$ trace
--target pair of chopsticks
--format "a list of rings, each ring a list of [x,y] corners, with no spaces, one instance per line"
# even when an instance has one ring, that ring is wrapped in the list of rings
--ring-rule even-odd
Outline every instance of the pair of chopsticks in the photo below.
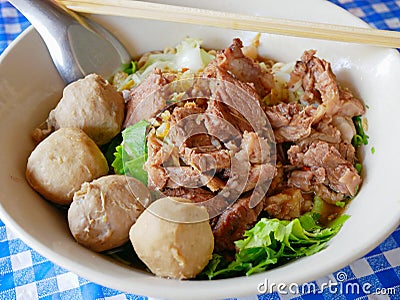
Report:
[[[56,0],[62,5],[76,12],[119,16],[158,20],[217,27],[258,32],[265,32],[274,34],[348,42],[395,48],[400,48],[400,32],[367,28],[362,28],[339,25],[265,17],[218,11],[188,7],[162,4],[141,1],[127,0]]]

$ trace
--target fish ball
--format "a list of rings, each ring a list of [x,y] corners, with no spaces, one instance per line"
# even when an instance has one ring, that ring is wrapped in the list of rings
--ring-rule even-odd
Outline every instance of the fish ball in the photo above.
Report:
[[[129,241],[129,231],[131,227],[150,201],[150,193],[146,186],[135,178],[122,175],[108,175],[83,184],[80,190],[75,193],[73,200],[68,211],[68,221],[71,232],[75,239],[81,244],[97,252],[108,250],[120,246]]]
[[[99,145],[106,144],[121,131],[122,124],[124,117],[124,112],[125,106],[123,96],[110,84],[100,76],[96,74],[90,74],[84,78],[76,81],[68,85],[63,92],[63,96],[54,110],[51,111],[47,123],[56,129],[64,127],[76,127],[81,129]]]
[[[28,159],[26,171],[26,179],[33,189],[52,202],[63,205],[69,205],[72,201],[74,193],[81,188],[82,183],[86,182],[107,174],[109,170],[107,162],[104,156],[96,144],[81,130],[77,128],[62,128],[54,132],[40,143],[37,146],[30,155]]]
[[[185,199],[171,197],[167,197],[155,201],[142,213],[130,231],[130,239],[135,250],[138,256],[155,275],[163,277],[183,279],[193,278],[202,271],[210,259],[214,248],[214,239],[209,221],[209,217],[205,208],[192,203]]]

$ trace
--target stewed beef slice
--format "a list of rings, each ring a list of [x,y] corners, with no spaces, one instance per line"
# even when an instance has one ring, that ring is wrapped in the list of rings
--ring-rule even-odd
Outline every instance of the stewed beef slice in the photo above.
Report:
[[[270,216],[275,218],[289,220],[296,218],[300,216],[304,213],[310,210],[312,203],[304,199],[300,189],[294,188],[288,188],[277,194],[269,197],[265,201],[265,206],[264,210],[266,210]]]
[[[155,116],[160,112],[165,109],[167,104],[166,101],[168,95],[164,94],[162,87],[170,83],[175,79],[175,75],[163,73],[159,69],[155,69],[145,80],[131,90],[126,105],[126,117],[123,126],[124,128],[134,124],[142,120],[147,120]]]
[[[240,198],[232,205],[227,208],[219,217],[213,228],[213,232],[215,239],[215,250],[222,252],[231,250],[234,251],[235,247],[234,241],[243,238],[244,232],[252,226],[256,222],[264,204],[261,202],[254,208],[250,207],[250,196]]]
[[[239,80],[253,85],[255,90],[261,98],[265,97],[271,90],[274,86],[274,82],[272,74],[268,72],[252,59],[244,55],[241,48],[243,47],[242,41],[235,37],[231,46],[222,51],[218,51],[216,59],[213,63],[219,67],[227,71]]]
[[[320,141],[311,144],[305,152],[301,151],[299,146],[293,146],[289,149],[288,154],[291,164],[300,167],[321,167],[325,169],[329,187],[331,187],[334,191],[351,196],[355,195],[361,182],[361,178],[353,165],[342,157],[340,153],[335,147],[325,142]]]

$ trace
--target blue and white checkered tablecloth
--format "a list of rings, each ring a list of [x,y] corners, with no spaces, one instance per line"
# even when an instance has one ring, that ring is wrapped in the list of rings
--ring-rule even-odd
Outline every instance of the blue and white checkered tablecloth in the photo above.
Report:
[[[0,220],[0,300],[7,299],[27,300],[42,299],[81,299],[85,300],[96,299],[118,300],[123,299],[150,299],[145,297],[128,294],[92,283],[52,263],[25,244]],[[247,297],[246,300],[289,299],[400,299],[400,226],[382,244],[362,258],[354,262],[348,266],[329,275],[299,287],[297,294],[288,295],[273,293]],[[377,28],[400,31],[400,0],[329,0],[344,8]],[[5,0],[0,0],[0,53],[25,29],[31,24]],[[332,288],[319,289],[328,282],[335,283]]]

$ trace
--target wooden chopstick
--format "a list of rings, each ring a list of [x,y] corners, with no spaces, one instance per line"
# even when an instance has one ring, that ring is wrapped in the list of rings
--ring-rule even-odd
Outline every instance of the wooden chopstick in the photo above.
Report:
[[[377,46],[396,48],[400,48],[400,32],[385,30],[381,30],[370,28],[361,28],[355,27],[294,20],[273,18],[195,8],[131,0],[56,0],[61,4],[76,12],[119,16],[159,20],[191,24],[257,32],[265,32],[275,34],[337,41],[354,43],[367,44]]]

